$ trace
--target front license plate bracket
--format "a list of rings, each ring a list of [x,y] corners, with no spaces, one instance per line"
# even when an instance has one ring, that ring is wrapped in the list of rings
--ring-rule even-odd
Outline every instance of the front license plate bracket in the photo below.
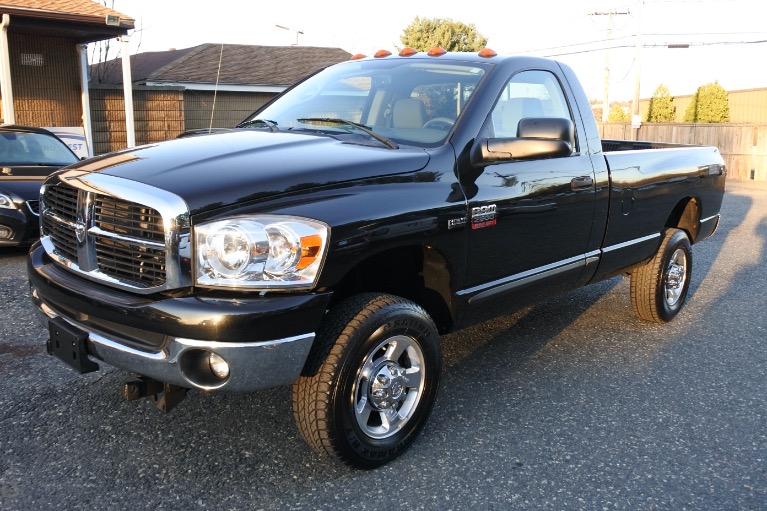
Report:
[[[49,333],[50,337],[47,342],[47,350],[49,354],[55,356],[66,363],[80,373],[83,374],[99,370],[99,365],[87,358],[87,344],[88,334],[60,319],[56,318],[49,321]]]

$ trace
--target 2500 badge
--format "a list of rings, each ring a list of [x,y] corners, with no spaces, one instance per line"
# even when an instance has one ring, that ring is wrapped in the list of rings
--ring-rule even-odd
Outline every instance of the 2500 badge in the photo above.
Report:
[[[474,207],[471,210],[471,223],[472,229],[476,229],[491,226],[496,224],[497,208],[495,204],[490,205]]]

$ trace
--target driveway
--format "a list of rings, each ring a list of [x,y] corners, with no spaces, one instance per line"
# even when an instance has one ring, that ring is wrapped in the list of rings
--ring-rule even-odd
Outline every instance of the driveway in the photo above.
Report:
[[[767,510],[767,184],[731,182],[725,197],[722,223],[716,235],[694,247],[693,283],[687,306],[674,322],[661,326],[642,323],[631,312],[627,279],[618,277],[445,337],[445,373],[436,408],[422,435],[407,453],[382,469],[366,472],[333,465],[313,454],[300,439],[292,420],[289,387],[246,394],[206,394],[194,391],[170,414],[162,414],[148,401],[123,402],[119,387],[131,376],[113,369],[81,376],[43,353],[47,331],[37,323],[27,292],[23,250],[0,252],[1,337],[0,348],[0,510],[246,509],[283,510],[384,509],[465,510],[510,509],[551,510],[654,509]]]

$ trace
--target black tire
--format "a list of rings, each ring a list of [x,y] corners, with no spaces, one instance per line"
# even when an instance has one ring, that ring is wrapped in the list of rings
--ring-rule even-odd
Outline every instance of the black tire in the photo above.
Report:
[[[632,308],[640,319],[656,323],[663,323],[671,321],[683,307],[689,290],[692,267],[692,256],[690,240],[684,231],[677,229],[668,229],[658,250],[652,260],[631,272],[630,288]]]
[[[293,412],[299,430],[304,439],[315,451],[357,468],[369,469],[385,464],[403,453],[416,438],[426,422],[436,399],[441,371],[441,355],[439,335],[433,321],[421,307],[405,299],[389,295],[363,294],[353,296],[329,311],[317,335],[314,347],[302,375],[293,385]]]

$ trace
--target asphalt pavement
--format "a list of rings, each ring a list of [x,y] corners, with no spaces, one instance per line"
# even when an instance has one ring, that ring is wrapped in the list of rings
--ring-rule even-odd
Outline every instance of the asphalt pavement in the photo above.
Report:
[[[722,222],[715,236],[694,246],[693,286],[685,309],[672,323],[660,326],[639,322],[630,309],[628,279],[618,277],[444,337],[445,370],[436,409],[419,439],[402,457],[375,471],[361,471],[339,466],[314,454],[301,440],[293,423],[289,387],[244,394],[207,394],[193,391],[174,411],[163,415],[147,400],[123,402],[119,389],[131,376],[113,368],[82,376],[45,354],[46,330],[37,320],[28,296],[24,250],[0,249],[0,510],[337,510],[572,510],[766,510],[767,502],[767,184],[730,181],[725,197]]]

